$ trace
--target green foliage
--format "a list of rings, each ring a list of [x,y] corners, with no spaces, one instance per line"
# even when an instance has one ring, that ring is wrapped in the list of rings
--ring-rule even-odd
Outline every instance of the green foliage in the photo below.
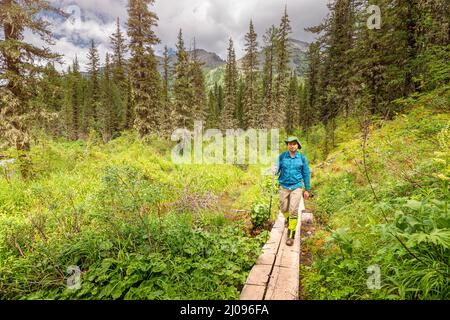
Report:
[[[445,300],[449,298],[450,217],[448,213],[450,166],[448,114],[441,107],[440,101],[448,98],[441,88],[432,93],[403,102],[409,111],[400,115],[393,121],[372,127],[366,145],[368,172],[376,197],[366,179],[362,163],[361,140],[351,140],[352,135],[343,123],[336,128],[342,138],[346,136],[348,140],[333,150],[325,161],[313,167],[316,195],[314,199],[315,213],[323,229],[305,244],[313,253],[314,264],[302,267],[302,284],[308,298],[319,299],[441,299]],[[381,274],[381,289],[369,289],[366,284],[368,278],[367,267],[378,264]],[[314,144],[308,144],[308,148],[313,148]]]
[[[205,83],[208,90],[214,90],[215,85],[218,84],[223,86],[224,82],[225,67],[221,66],[216,68],[209,71],[205,74]]]
[[[15,179],[7,182],[2,176],[0,186],[0,290],[4,299],[238,299],[247,275],[260,253],[268,234],[262,233],[256,237],[247,237],[242,219],[231,220],[214,208],[197,212],[186,210],[180,213],[175,206],[186,193],[193,195],[220,195],[239,188],[245,199],[248,187],[246,183],[260,168],[252,168],[245,172],[235,166],[176,166],[169,161],[171,145],[160,140],[145,144],[132,133],[125,133],[104,146],[95,136],[86,143],[50,139],[42,135],[37,145],[32,148],[34,179],[30,181]],[[81,271],[81,288],[77,290],[68,289],[66,283],[71,274],[66,271],[69,266],[78,266]]]
[[[66,299],[171,299],[237,299],[248,272],[243,273],[239,270],[250,270],[259,252],[259,243],[246,240],[231,228],[225,228],[222,233],[211,233],[199,230],[192,230],[184,224],[188,221],[182,221],[181,226],[174,217],[171,222],[165,224],[163,233],[158,238],[161,251],[148,253],[142,252],[129,252],[123,249],[116,254],[102,259],[98,259],[84,271],[81,280],[81,288],[77,290],[68,289],[62,284],[57,288],[51,291],[39,291],[31,294],[28,298],[34,299],[41,298]]]
[[[251,220],[254,226],[257,227],[261,227],[269,220],[271,215],[269,211],[269,206],[267,203],[261,202],[257,202],[253,207],[251,211]]]

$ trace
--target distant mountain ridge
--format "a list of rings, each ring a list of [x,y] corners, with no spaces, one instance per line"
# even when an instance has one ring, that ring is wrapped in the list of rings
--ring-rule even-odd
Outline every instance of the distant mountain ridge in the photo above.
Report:
[[[290,53],[290,57],[289,68],[295,70],[298,76],[303,76],[305,73],[308,65],[307,60],[307,54],[309,43],[295,39],[289,38],[288,49]],[[262,70],[264,65],[265,57],[263,50],[261,49],[258,53],[257,57],[259,69]],[[242,68],[244,58],[238,59],[238,67]]]
[[[224,66],[226,65],[226,61],[221,58],[217,53],[208,51],[200,48],[193,51],[188,51],[188,54],[192,56],[194,52],[202,65],[202,69],[205,74],[205,78],[207,87],[211,87],[215,81],[221,82],[223,78]],[[304,76],[308,66],[307,53],[309,43],[295,39],[289,38],[289,47],[290,57],[289,68],[295,70],[298,76]],[[169,49],[169,64],[172,69],[177,60],[175,49]],[[265,59],[263,49],[259,49],[258,54],[259,70],[262,71]],[[163,69],[163,57],[159,55],[155,55],[158,63],[158,70],[162,75]],[[243,58],[237,60],[238,68],[242,68]],[[88,72],[82,72],[83,76],[88,76]],[[102,71],[103,67],[99,69]]]
[[[227,63],[216,53],[207,51],[203,49],[195,49],[197,50],[188,51],[188,55],[192,56],[196,53],[198,60],[201,62],[203,71],[208,71],[224,65]],[[171,54],[173,55],[169,55],[169,65],[174,66],[177,60],[176,54]],[[159,71],[162,73],[163,57],[157,55],[156,57],[158,61],[159,65]]]
[[[291,58],[289,65],[290,69],[295,69],[298,75],[302,76],[306,70],[307,64],[306,54],[310,43],[291,38],[289,40],[289,50]],[[206,72],[225,65],[226,61],[221,58],[217,53],[212,52],[202,49],[196,49],[195,52],[199,60],[202,64],[202,69]],[[265,58],[262,48],[258,52],[259,69],[262,70]],[[177,62],[176,54],[170,54],[170,65],[172,66]],[[159,65],[159,71],[162,72],[163,57],[156,55]],[[239,69],[242,67],[243,57],[237,61]],[[194,51],[188,51],[189,55],[193,55]],[[172,48],[171,52],[174,52]]]

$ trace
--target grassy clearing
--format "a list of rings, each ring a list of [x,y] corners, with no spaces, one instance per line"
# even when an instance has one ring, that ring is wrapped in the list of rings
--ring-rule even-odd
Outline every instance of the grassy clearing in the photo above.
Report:
[[[245,170],[234,165],[174,165],[170,159],[171,144],[159,141],[144,144],[132,134],[125,134],[105,145],[92,136],[87,142],[69,142],[41,136],[32,149],[33,179],[25,182],[16,176],[11,178],[3,177],[0,183],[0,290],[2,299],[237,299],[244,282],[269,233],[261,229],[256,236],[249,236],[249,215],[233,215],[218,206],[218,198],[231,194],[230,203],[236,208],[251,209],[255,202],[267,199],[259,167],[250,167]],[[66,285],[73,272],[67,269],[76,265],[81,271],[81,289],[72,291]]]

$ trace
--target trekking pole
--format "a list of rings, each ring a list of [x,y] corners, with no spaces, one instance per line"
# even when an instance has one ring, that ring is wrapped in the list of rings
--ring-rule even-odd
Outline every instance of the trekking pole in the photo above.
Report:
[[[275,174],[272,169],[271,174],[272,172],[272,182],[270,194],[269,212],[270,217],[271,215],[271,209],[272,205],[273,193],[275,182]]]

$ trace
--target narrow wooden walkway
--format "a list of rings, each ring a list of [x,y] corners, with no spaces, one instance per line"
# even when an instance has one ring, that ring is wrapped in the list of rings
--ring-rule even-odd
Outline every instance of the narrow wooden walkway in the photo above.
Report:
[[[302,198],[299,208],[299,222],[297,226],[295,240],[293,246],[286,246],[287,234],[287,229],[284,225],[285,218],[280,212],[272,229],[270,238],[263,248],[263,252],[252,269],[248,277],[240,297],[241,300],[298,300],[299,286],[299,270],[300,248],[300,241],[301,237],[300,233],[302,220],[304,215],[304,202]]]

